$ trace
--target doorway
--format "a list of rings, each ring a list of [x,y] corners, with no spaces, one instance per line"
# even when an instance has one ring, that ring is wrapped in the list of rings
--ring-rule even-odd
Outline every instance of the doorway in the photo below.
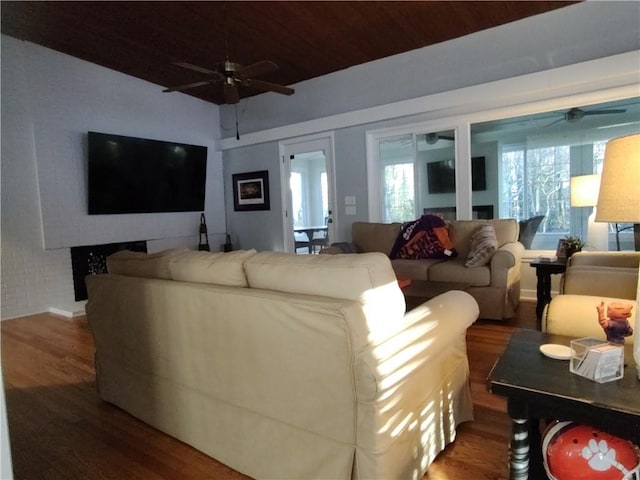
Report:
[[[335,204],[335,192],[333,134],[323,134],[316,136],[311,136],[280,142],[283,217],[283,227],[285,251],[300,254],[315,254],[333,241],[335,228],[334,210]]]

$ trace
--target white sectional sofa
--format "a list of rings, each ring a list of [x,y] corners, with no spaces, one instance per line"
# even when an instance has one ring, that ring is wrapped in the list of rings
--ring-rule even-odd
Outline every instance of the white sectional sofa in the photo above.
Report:
[[[457,424],[473,419],[465,332],[478,316],[478,304],[467,292],[450,291],[406,313],[404,300],[388,258],[384,254],[300,256],[250,251],[222,253],[171,251],[151,255],[122,252],[108,258],[109,274],[88,276],[87,318],[95,340],[98,396],[243,473],[256,478],[390,479],[421,478],[437,454],[455,438]]]

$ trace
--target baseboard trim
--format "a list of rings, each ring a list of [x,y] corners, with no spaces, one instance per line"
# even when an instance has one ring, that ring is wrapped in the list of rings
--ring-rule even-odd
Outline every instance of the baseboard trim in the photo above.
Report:
[[[85,309],[86,301],[81,301],[68,305],[53,307],[49,307],[48,311],[53,314],[69,318],[73,318],[85,315]]]

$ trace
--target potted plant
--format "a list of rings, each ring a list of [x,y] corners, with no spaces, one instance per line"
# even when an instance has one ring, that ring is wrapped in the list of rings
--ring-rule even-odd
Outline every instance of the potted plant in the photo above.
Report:
[[[564,243],[566,248],[566,258],[568,258],[574,253],[581,251],[586,244],[584,241],[577,236],[568,235],[561,239]]]

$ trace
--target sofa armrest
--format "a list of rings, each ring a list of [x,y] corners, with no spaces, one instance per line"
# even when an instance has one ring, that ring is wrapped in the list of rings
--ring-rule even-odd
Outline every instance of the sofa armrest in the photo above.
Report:
[[[567,294],[555,296],[545,308],[542,317],[541,330],[545,332],[578,338],[591,337],[606,339],[606,336],[598,321],[596,306],[603,302],[607,305],[612,302],[618,302],[629,303],[633,305],[633,313],[637,307],[636,301],[611,297]],[[635,334],[626,338],[625,342],[632,343]]]
[[[405,379],[407,375],[397,375],[402,370],[414,371],[425,365],[460,340],[464,342],[467,328],[475,322],[479,315],[479,308],[475,299],[464,291],[449,291],[428,301],[406,313],[401,322],[401,329],[393,328],[390,336],[374,341],[357,354],[356,363],[356,390],[359,401],[371,400],[383,390],[393,388],[399,380]]]
[[[519,271],[522,258],[524,254],[524,246],[519,242],[509,242],[500,247],[494,254],[490,262],[491,274],[491,285],[505,285],[509,276],[509,271],[512,269]]]

